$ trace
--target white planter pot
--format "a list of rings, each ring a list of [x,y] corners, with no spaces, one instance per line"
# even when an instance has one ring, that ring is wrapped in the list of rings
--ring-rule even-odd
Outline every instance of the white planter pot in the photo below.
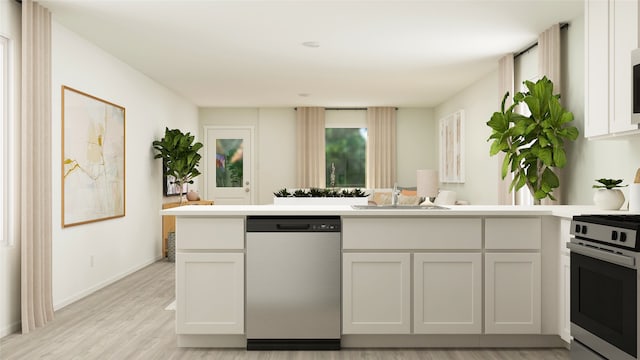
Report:
[[[274,197],[274,205],[335,205],[368,205],[368,197],[330,197],[326,198],[318,197]]]
[[[619,210],[623,204],[625,200],[624,195],[621,190],[617,189],[598,189],[594,195],[593,199],[595,204],[599,209],[606,210]]]

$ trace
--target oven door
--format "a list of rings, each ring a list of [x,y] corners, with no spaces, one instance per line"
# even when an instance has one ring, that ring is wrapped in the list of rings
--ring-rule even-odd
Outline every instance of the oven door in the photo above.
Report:
[[[630,262],[629,266],[634,266],[634,258],[628,257],[578,245],[570,247],[571,268],[570,272],[571,282],[571,312],[572,334],[574,338],[607,358],[619,358],[620,350],[636,359],[637,353],[637,269],[612,263],[619,259],[621,263]]]

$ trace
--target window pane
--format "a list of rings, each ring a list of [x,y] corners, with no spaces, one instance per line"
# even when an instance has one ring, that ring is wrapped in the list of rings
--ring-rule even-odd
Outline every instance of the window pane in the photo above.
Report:
[[[216,139],[216,187],[242,187],[243,179],[243,139]]]
[[[366,172],[365,168],[367,128],[325,128],[326,154],[326,183],[328,187],[361,187],[365,186]]]

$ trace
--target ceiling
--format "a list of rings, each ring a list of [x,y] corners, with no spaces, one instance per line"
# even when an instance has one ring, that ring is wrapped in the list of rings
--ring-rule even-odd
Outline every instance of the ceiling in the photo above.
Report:
[[[203,107],[267,107],[300,106],[352,107],[373,106],[430,107],[437,105],[497,68],[497,60],[504,54],[521,50],[536,41],[538,34],[556,22],[569,22],[583,14],[582,0],[479,0],[349,1],[327,0],[270,1],[162,0],[43,0],[38,1],[52,11],[55,20],[197,105]],[[303,46],[304,42],[314,42],[318,47]]]

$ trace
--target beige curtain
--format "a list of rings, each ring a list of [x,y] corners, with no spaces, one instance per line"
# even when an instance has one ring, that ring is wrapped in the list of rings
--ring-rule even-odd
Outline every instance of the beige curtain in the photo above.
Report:
[[[297,186],[300,188],[308,188],[313,187],[324,188],[326,184],[325,143],[325,109],[316,107],[299,107],[296,112],[297,130]]]
[[[43,326],[53,318],[52,292],[51,211],[51,40],[51,16],[49,11],[31,0],[22,0],[22,78],[20,142],[21,157],[19,163],[21,184],[19,189],[20,207],[19,213],[21,253],[21,310],[22,332],[27,333],[36,328]]]
[[[366,165],[366,187],[371,188],[387,188],[392,187],[397,180],[396,171],[397,154],[396,145],[397,140],[396,129],[396,109],[391,107],[376,107],[367,109],[367,142]]]
[[[561,93],[561,52],[560,25],[556,24],[539,35],[538,42],[538,68],[540,77],[545,76],[554,83],[554,93]],[[553,205],[562,204],[562,186],[553,191],[553,195],[558,200],[554,201],[547,198],[540,202],[544,205]],[[562,169],[554,169],[560,180],[560,184],[563,185]]]
[[[512,98],[514,94],[514,54],[509,54],[504,56],[499,60],[498,77],[499,82],[498,87],[499,100],[500,102],[507,91],[510,95],[506,101],[505,106],[509,106],[513,103]],[[513,178],[512,172],[507,173],[507,175],[503,180],[501,172],[505,154],[501,152],[497,155],[498,167],[498,205],[514,205],[514,198],[513,193],[509,192],[509,187]]]

